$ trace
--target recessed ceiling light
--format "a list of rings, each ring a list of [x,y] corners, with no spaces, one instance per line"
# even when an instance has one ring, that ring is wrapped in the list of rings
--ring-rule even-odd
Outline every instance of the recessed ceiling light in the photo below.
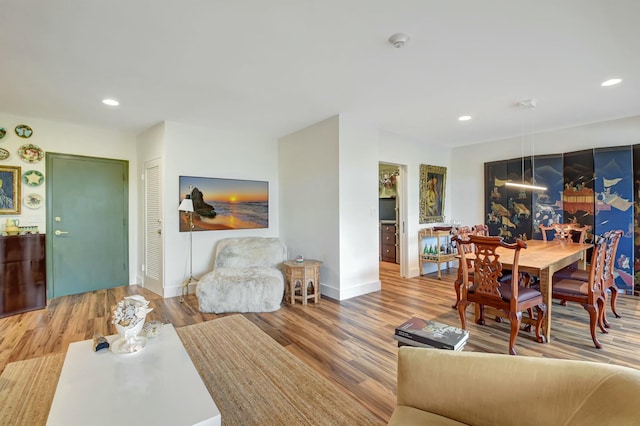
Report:
[[[619,78],[614,78],[604,81],[605,82],[601,83],[601,86],[606,87],[616,85],[618,84],[623,80]]]
[[[467,121],[471,120],[472,117],[468,115],[463,115],[458,118],[459,121]]]
[[[103,99],[102,101],[105,105],[112,106],[118,106],[119,104],[120,103],[116,100],[112,99]]]

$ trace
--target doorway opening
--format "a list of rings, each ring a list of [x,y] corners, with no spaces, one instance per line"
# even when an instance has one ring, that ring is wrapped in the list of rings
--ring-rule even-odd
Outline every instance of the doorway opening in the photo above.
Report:
[[[405,233],[406,213],[406,185],[403,178],[406,174],[406,167],[402,165],[379,162],[378,189],[379,215],[379,258],[383,265],[395,264],[399,266],[400,276],[406,276],[406,237]]]

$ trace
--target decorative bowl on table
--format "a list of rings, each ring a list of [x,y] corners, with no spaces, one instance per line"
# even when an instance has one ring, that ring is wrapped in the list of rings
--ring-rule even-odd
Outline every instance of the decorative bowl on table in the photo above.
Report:
[[[141,332],[145,324],[146,316],[152,309],[148,307],[149,303],[143,296],[137,295],[126,297],[118,303],[113,312],[113,322],[120,337],[111,344],[111,349],[114,353],[123,354],[128,354],[135,353],[141,350],[146,346],[147,338]]]

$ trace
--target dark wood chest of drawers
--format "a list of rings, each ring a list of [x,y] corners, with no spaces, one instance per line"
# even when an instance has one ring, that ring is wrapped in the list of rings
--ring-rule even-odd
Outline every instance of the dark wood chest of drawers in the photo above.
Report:
[[[380,230],[380,246],[381,260],[389,262],[396,263],[396,247],[397,243],[396,230],[396,225],[392,224],[381,224]]]
[[[46,307],[46,275],[45,234],[29,234],[16,236],[0,237],[0,317],[1,317]]]

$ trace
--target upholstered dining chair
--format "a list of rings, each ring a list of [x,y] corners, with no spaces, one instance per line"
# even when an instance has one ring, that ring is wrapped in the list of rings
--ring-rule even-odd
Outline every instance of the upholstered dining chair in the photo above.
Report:
[[[546,314],[546,306],[543,301],[543,297],[540,292],[532,288],[520,286],[518,278],[518,265],[520,250],[526,248],[526,242],[519,240],[512,244],[505,243],[502,237],[469,235],[467,240],[456,238],[461,258],[462,274],[461,298],[458,304],[458,309],[463,329],[466,329],[466,309],[469,304],[475,303],[475,322],[481,325],[485,324],[484,314],[485,306],[490,306],[498,310],[501,316],[507,318],[510,322],[509,354],[516,355],[515,346],[516,339],[522,322],[535,325],[536,340],[542,344],[547,340],[541,333],[542,323]],[[512,279],[506,283],[499,281],[502,274],[502,265],[498,249],[503,249],[503,256],[513,256]],[[538,313],[535,319],[522,317],[522,312],[534,307]],[[469,283],[469,267],[471,263],[473,271],[473,285]],[[469,246],[470,250],[465,250],[464,246]]]
[[[588,279],[586,282],[582,280],[558,277],[555,273],[552,280],[552,298],[563,301],[580,303],[589,314],[589,324],[591,336],[594,344],[599,350],[602,346],[596,335],[596,323],[603,333],[608,333],[603,322],[603,315],[605,303],[604,278],[604,266],[608,241],[611,237],[612,230],[598,237],[592,253],[591,262],[589,266]]]
[[[604,326],[608,328],[610,325],[606,316],[606,303],[609,291],[611,294],[611,309],[616,319],[621,317],[616,311],[617,298],[619,290],[615,283],[614,270],[614,263],[618,246],[620,239],[623,234],[623,230],[613,230],[604,235],[607,241],[606,253],[605,254],[603,276],[603,286],[605,302],[602,314],[602,319]],[[589,270],[578,269],[574,264],[557,271],[554,275],[554,279],[570,279],[588,282],[589,278]]]
[[[458,304],[460,300],[460,288],[463,283],[461,262],[463,261],[459,257],[459,263],[456,280],[454,282],[454,289],[456,293],[456,300],[452,308],[457,309]],[[467,240],[472,231],[471,227],[467,226],[462,226],[457,229],[456,238],[463,240]],[[470,250],[470,247],[468,245],[464,245],[464,246],[456,244],[456,248],[459,250]],[[471,275],[470,279],[471,283],[473,281],[473,277]],[[455,237],[454,239],[454,245],[455,243]],[[470,266],[468,268],[470,271]]]
[[[487,225],[479,224],[472,227],[466,226],[459,227],[456,234],[460,239],[467,240],[470,235],[474,235],[489,236],[489,229]],[[460,298],[460,288],[463,284],[462,273],[462,269],[459,265],[457,273],[457,278],[454,283],[454,287],[456,294],[456,301],[452,308],[457,309]],[[469,274],[469,281],[473,283],[473,271],[472,266],[469,262],[468,266]],[[468,252],[471,252],[471,246],[465,245],[461,247]]]

